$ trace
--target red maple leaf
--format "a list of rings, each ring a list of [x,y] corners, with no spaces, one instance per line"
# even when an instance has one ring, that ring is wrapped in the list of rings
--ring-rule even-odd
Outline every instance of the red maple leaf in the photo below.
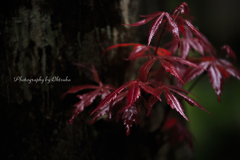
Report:
[[[134,108],[135,103],[139,98],[141,95],[142,90],[149,94],[153,95],[154,96],[159,100],[161,100],[154,88],[151,87],[148,82],[143,82],[139,80],[133,80],[127,82],[118,88],[116,89],[105,97],[91,114],[91,115],[95,114],[92,123],[98,118],[95,117],[99,117],[99,113],[100,114],[110,113],[109,112],[114,106],[114,105],[125,97],[126,97],[126,105],[120,108],[118,112],[119,114],[123,113],[123,119],[130,118],[123,123],[127,123],[126,129],[127,127],[127,135],[128,133],[128,127],[130,127],[132,123],[130,119],[135,120],[135,118],[132,118],[128,116],[125,116],[134,113],[135,116],[135,106]],[[130,109],[128,108],[133,107]]]
[[[139,117],[138,119],[139,113],[139,109],[138,105],[134,103],[134,104],[129,107],[130,108],[125,109],[124,106],[119,111],[117,117],[117,121],[120,121],[118,120],[123,119],[123,122],[125,126],[126,130],[126,135],[129,135],[130,134],[130,130],[133,124],[133,123],[138,124],[139,122]]]
[[[194,26],[189,20],[183,18],[183,14],[185,14],[187,18],[190,14],[190,9],[189,9],[187,4],[184,1],[183,3],[176,7],[174,11],[173,12],[172,16],[177,25],[179,29],[183,34],[184,35],[186,36],[185,31],[186,28],[184,27],[187,26],[197,37],[201,37],[202,35]],[[181,13],[181,17],[177,15],[180,13]],[[193,19],[191,16],[190,19]]]
[[[233,59],[235,63],[237,58],[235,52],[233,51],[229,45],[225,45],[221,47],[222,52],[223,51],[226,51],[227,53],[226,58],[229,58],[230,55]]]
[[[158,86],[157,91],[160,97],[163,91],[167,100],[168,106],[169,104],[171,108],[176,110],[178,112],[188,121],[188,119],[185,114],[181,104],[177,98],[176,98],[174,94],[170,92],[170,91],[174,92],[183,98],[186,102],[192,106],[194,106],[194,105],[203,110],[209,113],[208,111],[197,102],[191,98],[184,94],[184,93],[189,94],[191,93],[179,87],[171,85],[166,85],[162,83],[156,82],[152,85],[157,86]],[[148,101],[148,107],[147,105],[148,110],[148,114],[149,116],[152,107],[157,101],[157,99],[155,97],[151,96]]]
[[[185,31],[185,38],[181,38],[180,40],[181,46],[180,44],[182,58],[184,59],[188,56],[190,49],[194,49],[203,55],[204,53],[204,49],[201,42],[199,38],[193,37],[193,35],[189,27],[185,26],[184,25]],[[166,44],[165,43],[165,47],[168,47],[170,52],[175,53],[177,53],[176,52],[178,48],[178,41],[174,40],[170,42]]]
[[[156,61],[159,60],[166,71],[171,73],[171,74],[177,78],[183,83],[185,83],[184,82],[181,77],[177,70],[173,64],[171,64],[172,61],[181,63],[182,64],[183,64],[194,67],[200,68],[202,68],[197,65],[191,62],[186,60],[179,57],[169,56],[148,56],[148,57],[152,58],[144,64],[142,66],[140,70],[139,71],[139,79],[142,81],[146,81],[147,79],[148,74],[151,68]],[[146,56],[139,56],[135,58],[137,58],[146,57]],[[134,58],[136,57],[132,57]]]
[[[91,123],[92,125],[98,118],[99,120],[99,117],[106,115],[108,115],[108,118],[111,119],[112,119],[112,116],[117,114],[118,113],[114,113],[122,110],[117,106],[115,107],[118,109],[112,110],[114,109],[110,108],[110,106],[114,106],[120,102],[122,102],[121,104],[118,105],[123,106],[124,106],[124,105],[125,103],[122,101],[125,97],[127,95],[127,91],[123,91],[125,92],[121,92],[116,98],[110,105],[108,104],[105,105],[99,109],[95,112],[92,120]]]
[[[63,94],[62,98],[64,98],[67,94],[72,93],[76,93],[83,90],[90,89],[94,89],[93,91],[83,94],[76,96],[81,100],[73,106],[76,108],[74,109],[73,114],[70,120],[69,119],[69,124],[71,124],[72,123],[74,118],[88,106],[93,103],[93,102],[97,96],[101,96],[102,100],[103,99],[110,93],[110,90],[114,90],[116,88],[110,85],[103,85],[99,78],[98,74],[94,66],[92,64],[90,68],[88,64],[76,64],[81,67],[85,70],[90,71],[91,74],[88,73],[90,72],[86,72],[89,74],[87,75],[92,75],[90,79],[91,79],[98,83],[100,85],[89,85],[75,86],[71,88],[66,92]]]
[[[184,13],[185,14],[187,18],[190,13],[190,9],[189,9],[187,4],[184,2],[182,3],[173,10],[173,12],[172,17],[176,17],[180,14],[178,13],[181,13],[181,17],[183,17]]]
[[[121,118],[122,119],[124,124],[126,127],[126,135],[128,135],[130,134],[130,130],[133,124],[133,123],[137,124],[139,123],[139,119],[138,116],[140,112],[140,110],[137,104],[135,103],[134,103],[129,107],[126,109],[127,100],[125,99],[124,99],[128,93],[128,91],[124,91],[119,94],[114,101],[113,100],[111,105],[107,104],[102,107],[95,112],[92,120],[91,123],[93,123],[100,117],[104,115],[108,115],[108,119],[112,119],[112,115],[116,117],[116,121],[119,122]]]
[[[179,34],[179,30],[177,25],[174,21],[170,14],[166,12],[156,12],[148,15],[142,15],[139,17],[146,17],[146,18],[137,22],[133,24],[127,24],[125,25],[132,26],[139,26],[147,23],[157,17],[158,17],[153,23],[149,32],[148,44],[149,46],[153,37],[156,33],[159,28],[160,24],[162,24],[164,16],[167,20],[169,25],[171,26],[173,35],[174,35],[177,40],[180,40]]]
[[[185,14],[187,18],[190,13],[190,11],[187,4],[184,2],[175,8],[172,15],[166,12],[155,12],[151,14],[147,15],[140,15],[140,17],[146,17],[146,18],[137,22],[133,24],[126,24],[124,25],[133,26],[138,26],[143,25],[147,23],[157,17],[158,17],[152,24],[151,28],[149,32],[148,45],[150,44],[153,37],[155,35],[161,24],[168,22],[168,26],[169,25],[174,36],[178,42],[180,41],[179,28],[181,31],[183,27],[183,23],[185,23],[196,35],[201,36],[201,34],[188,20],[184,19],[183,18],[183,14]],[[177,16],[181,13],[181,17]],[[164,21],[164,17],[166,18]]]
[[[198,62],[198,65],[206,70],[207,70],[210,81],[218,97],[219,102],[220,101],[220,97],[222,90],[224,82],[227,78],[231,75],[239,79],[240,81],[240,71],[229,62],[227,60],[221,59],[217,57],[211,56],[205,56],[198,59],[192,59]],[[189,68],[185,73],[183,77],[184,82],[187,82],[191,80],[204,72],[204,70],[199,68]],[[231,54],[234,58],[235,56],[236,55],[232,51],[228,45],[228,50],[232,52],[228,54]]]
[[[128,91],[126,95],[127,97],[127,106],[125,107],[126,109],[130,107],[138,99],[141,94],[141,89],[148,93],[153,95],[157,97],[157,99],[161,100],[155,90],[155,89],[150,86],[148,82],[143,82],[139,80],[133,80],[127,82],[118,88],[116,89],[105,97],[91,114],[92,116],[92,114],[106,105],[114,106],[112,105],[116,100],[117,98],[124,89],[127,89]]]
[[[146,52],[148,56],[152,54],[151,50],[155,51],[156,49],[156,47],[152,46],[148,46],[137,43],[121,43],[123,44],[119,44],[108,47],[103,53],[102,55],[103,55],[108,51],[115,48],[122,47],[126,47],[133,46],[133,49],[130,54],[128,59],[126,60],[133,59],[131,58],[136,57],[144,55]],[[160,55],[165,56],[163,55],[168,55],[170,56],[171,54],[172,53],[167,50],[163,48],[158,48],[157,50],[157,54]]]

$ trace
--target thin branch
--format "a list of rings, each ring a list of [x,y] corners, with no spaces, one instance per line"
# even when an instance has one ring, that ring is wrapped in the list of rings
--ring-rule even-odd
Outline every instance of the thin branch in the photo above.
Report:
[[[157,55],[157,51],[162,37],[166,27],[167,23],[167,21],[166,21],[163,27],[159,36],[158,40],[154,54],[155,55]],[[163,18],[163,20],[164,20],[164,19]]]
[[[196,85],[206,74],[205,72],[199,76],[192,84],[187,90],[190,92]]]

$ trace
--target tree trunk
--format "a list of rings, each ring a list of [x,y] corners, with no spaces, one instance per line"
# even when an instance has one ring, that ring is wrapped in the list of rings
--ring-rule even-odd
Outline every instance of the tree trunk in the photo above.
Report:
[[[125,72],[128,64],[122,60],[118,60],[124,58],[127,52],[123,50],[122,54],[110,53],[108,58],[101,58],[101,54],[107,47],[119,43],[133,42],[134,33],[132,29],[120,24],[127,24],[132,23],[136,13],[138,5],[138,1],[119,0],[115,1],[109,0],[68,1],[64,0],[59,1],[35,0],[24,0],[22,1],[10,1],[7,6],[2,4],[1,16],[1,96],[3,107],[5,133],[4,138],[5,145],[3,152],[7,159],[97,159],[101,159],[108,154],[99,152],[104,148],[104,142],[98,138],[98,133],[94,125],[92,126],[85,122],[89,115],[90,108],[77,117],[72,125],[67,124],[71,116],[73,108],[73,104],[78,100],[74,97],[70,96],[61,101],[61,95],[72,86],[90,83],[82,73],[82,71],[71,63],[91,63],[95,65],[103,81],[112,82],[116,85],[124,82]],[[126,63],[125,67],[120,66],[122,63]],[[40,81],[30,81],[31,79]],[[123,130],[122,135],[126,134]],[[114,77],[112,80],[108,77]],[[100,143],[99,146],[95,143]]]
[[[9,159],[80,159],[84,160],[95,159],[99,160],[104,159],[148,159],[153,157],[151,149],[155,150],[154,155],[158,149],[151,145],[148,138],[143,139],[133,130],[128,138],[125,134],[125,129],[123,123],[113,123],[100,120],[89,126],[89,115],[97,104],[98,100],[75,118],[73,124],[69,126],[68,121],[71,117],[73,106],[78,100],[74,95],[68,95],[63,101],[60,97],[72,86],[94,83],[88,80],[78,67],[74,66],[73,63],[89,63],[94,64],[103,82],[119,86],[127,80],[134,78],[127,74],[133,68],[131,63],[123,60],[129,53],[127,49],[119,49],[110,51],[107,56],[101,57],[102,52],[109,46],[120,43],[135,43],[146,37],[147,33],[136,36],[137,28],[121,25],[137,22],[138,7],[147,7],[143,9],[148,11],[150,7],[145,4],[140,5],[141,1],[135,0],[63,0],[59,1],[53,0],[24,0],[20,1],[10,0],[7,5],[1,4],[2,9],[0,10],[1,62],[1,90],[0,94],[3,111],[3,130],[4,147],[2,155]]]

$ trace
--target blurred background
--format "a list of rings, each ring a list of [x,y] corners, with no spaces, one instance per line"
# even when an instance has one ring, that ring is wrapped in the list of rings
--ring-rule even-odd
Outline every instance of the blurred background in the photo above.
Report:
[[[170,12],[183,1],[174,0],[75,0],[70,1],[64,0],[11,0],[0,2],[0,67],[1,79],[0,94],[2,111],[1,112],[1,131],[4,147],[1,151],[2,159],[81,159],[85,160],[92,159],[116,159],[117,154],[119,159],[136,159],[130,152],[146,154],[131,144],[136,142],[134,129],[130,136],[126,138],[125,129],[122,123],[106,124],[101,121],[93,125],[87,125],[88,117],[95,104],[78,116],[72,125],[67,124],[73,110],[73,105],[79,100],[68,95],[65,100],[61,100],[61,95],[72,86],[91,83],[82,73],[79,69],[71,64],[75,62],[85,62],[94,64],[104,82],[112,83],[117,86],[126,80],[124,74],[130,63],[118,60],[128,54],[128,50],[118,50],[119,54],[111,54],[108,59],[101,59],[100,55],[105,48],[118,43],[140,42],[146,44],[150,24],[136,28],[122,26],[121,24],[133,23],[141,19],[138,15],[145,15],[157,11],[165,11]],[[196,107],[185,105],[186,110],[189,121],[188,125],[195,138],[194,142],[195,160],[222,159],[238,159],[238,152],[240,144],[240,101],[240,81],[232,77],[225,83],[221,97],[221,103],[217,102],[217,97],[211,85],[206,75],[192,91],[198,97],[197,101],[215,116],[210,115]],[[217,50],[225,44],[230,45],[240,59],[240,49],[239,45],[240,29],[240,0],[204,0],[198,1],[186,0],[194,19],[193,24],[204,34]],[[58,76],[62,78],[68,77],[72,82],[63,83],[57,82],[49,84],[39,84],[16,83],[12,80],[17,76],[32,78]],[[235,65],[240,69],[240,60],[238,59]],[[187,88],[195,81],[193,80],[184,86]],[[123,62],[126,68],[119,67]],[[110,75],[115,78],[110,79]]]
[[[220,103],[218,102],[217,97],[210,83],[208,76],[205,76],[191,92],[198,96],[198,102],[214,115],[214,117],[196,108],[186,105],[187,115],[189,118],[189,127],[195,137],[195,155],[197,160],[218,159],[239,159],[238,152],[240,144],[240,120],[239,116],[240,112],[240,104],[239,100],[240,96],[240,81],[232,77],[228,79],[224,85]],[[240,13],[239,9],[240,5],[240,1],[234,0],[225,1],[223,0],[212,0],[192,1],[185,1],[189,6],[191,13],[195,18],[193,22],[215,47],[219,51],[220,47],[225,44],[229,44],[235,52],[238,58],[236,65],[239,69],[240,65],[239,55],[240,51],[239,43],[240,31],[240,21],[239,19]],[[168,1],[169,5],[173,8],[173,4],[179,3],[179,1],[175,1],[172,3]],[[184,87],[188,88],[192,81]]]
[[[192,107],[185,103],[186,107],[187,115],[189,117],[189,121],[188,125],[195,138],[194,144],[195,152],[195,158],[198,160],[219,159],[239,159],[238,152],[240,144],[240,120],[239,116],[240,112],[240,104],[239,100],[240,96],[240,81],[233,77],[229,78],[224,85],[221,97],[221,102],[218,102],[217,97],[214,91],[207,75],[199,81],[198,85],[196,85],[192,91],[197,96],[196,100],[210,112],[215,116],[212,116],[202,111],[196,107]],[[194,17],[193,23],[208,39],[219,52],[221,47],[227,43],[234,50],[238,58],[238,59],[234,66],[240,67],[240,49],[239,45],[240,41],[240,19],[239,21],[240,13],[240,1],[234,0],[203,0],[199,1],[185,0],[190,9],[191,16]],[[154,4],[158,3],[159,5],[153,5],[145,12],[157,11],[159,6],[163,10],[172,11],[177,5],[184,1],[174,0],[164,1],[164,7],[160,4],[162,1],[155,1]],[[187,90],[195,80],[193,80],[184,86]],[[144,2],[144,5],[148,6],[148,2]]]

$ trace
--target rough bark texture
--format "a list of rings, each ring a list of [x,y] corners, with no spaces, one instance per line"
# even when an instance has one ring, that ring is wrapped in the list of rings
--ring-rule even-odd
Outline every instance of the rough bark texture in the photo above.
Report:
[[[136,13],[137,2],[124,0],[110,1],[111,0],[67,1],[24,0],[22,1],[10,1],[8,5],[2,5],[1,16],[1,93],[3,112],[5,120],[4,141],[5,146],[3,152],[8,159],[94,159],[98,156],[92,153],[94,149],[93,144],[96,140],[95,129],[83,121],[83,117],[89,117],[87,111],[78,117],[73,125],[69,126],[67,122],[71,115],[74,103],[77,99],[70,97],[63,101],[61,99],[61,95],[73,85],[78,85],[89,83],[84,77],[79,69],[71,64],[74,62],[81,63],[93,63],[99,72],[103,80],[115,82],[116,85],[124,80],[124,68],[119,69],[121,63],[118,59],[123,59],[125,53],[119,54],[112,54],[110,58],[101,59],[101,54],[104,49],[113,44],[127,42],[131,40],[133,33],[129,28],[121,25],[123,23],[130,23],[129,14]],[[31,83],[15,81],[13,80],[19,76],[23,79],[41,79],[58,77],[62,79],[69,79],[70,82],[55,82]],[[113,69],[107,71],[106,66]],[[109,79],[110,75],[116,79]]]
[[[111,51],[107,57],[100,58],[102,51],[111,45],[121,43],[136,42],[135,34],[135,29],[120,25],[136,22],[138,8],[140,1],[136,0],[69,0],[71,1],[63,0],[59,1],[55,0],[23,0],[19,1],[9,0],[7,5],[1,4],[0,17],[1,54],[0,62],[1,82],[0,91],[3,122],[3,143],[2,156],[7,159],[80,159],[84,160],[93,159],[101,160],[102,159],[148,159],[154,151],[155,155],[158,149],[151,145],[148,138],[139,143],[141,136],[133,130],[129,137],[126,137],[123,124],[115,123],[107,123],[101,120],[92,125],[88,125],[89,114],[95,106],[93,105],[88,108],[74,120],[72,125],[68,124],[73,108],[73,104],[78,100],[73,96],[68,96],[63,100],[61,100],[61,95],[72,86],[90,83],[76,66],[71,63],[93,63],[96,67],[103,82],[110,83],[118,86],[125,81],[132,78],[124,72],[129,69],[130,63],[122,60],[128,54],[126,49],[124,50]],[[54,78],[55,82],[46,83],[46,81],[42,83],[13,81],[18,77],[29,79],[50,79]],[[69,82],[58,82],[58,78],[71,80]]]

